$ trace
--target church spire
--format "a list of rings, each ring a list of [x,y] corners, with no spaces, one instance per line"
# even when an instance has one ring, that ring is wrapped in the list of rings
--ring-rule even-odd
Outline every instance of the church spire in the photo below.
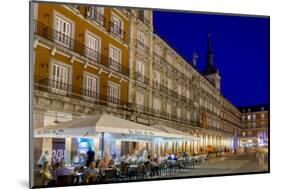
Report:
[[[209,74],[216,73],[217,71],[217,70],[214,65],[213,60],[214,56],[212,51],[211,42],[211,35],[209,32],[208,37],[208,47],[206,56],[207,62],[204,72],[206,76],[207,75]]]
[[[207,56],[206,54],[207,58],[207,64],[213,65],[213,56],[214,56],[212,52],[211,43],[211,35],[209,32],[208,37],[208,45]]]

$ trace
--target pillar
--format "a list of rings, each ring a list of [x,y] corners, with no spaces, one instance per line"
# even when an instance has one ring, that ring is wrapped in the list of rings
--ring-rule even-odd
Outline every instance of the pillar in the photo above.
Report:
[[[71,152],[72,138],[70,137],[66,137],[65,140],[65,148],[64,159],[67,165],[68,163],[68,165],[71,164]]]

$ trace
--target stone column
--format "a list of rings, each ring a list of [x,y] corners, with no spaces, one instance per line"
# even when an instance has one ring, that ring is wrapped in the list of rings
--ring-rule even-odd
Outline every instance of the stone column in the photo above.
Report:
[[[71,164],[71,147],[72,141],[71,137],[66,137],[65,140],[65,152],[64,157],[66,164]]]

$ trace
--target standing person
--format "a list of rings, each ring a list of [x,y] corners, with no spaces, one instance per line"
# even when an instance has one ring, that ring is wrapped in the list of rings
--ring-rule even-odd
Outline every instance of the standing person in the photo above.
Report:
[[[49,153],[48,151],[45,151],[44,154],[41,155],[39,159],[37,164],[39,168],[43,168],[44,163],[48,161]]]
[[[87,150],[87,157],[88,155],[87,160],[86,166],[88,167],[89,166],[91,162],[95,161],[95,152],[91,149],[93,148],[89,148],[88,152]]]

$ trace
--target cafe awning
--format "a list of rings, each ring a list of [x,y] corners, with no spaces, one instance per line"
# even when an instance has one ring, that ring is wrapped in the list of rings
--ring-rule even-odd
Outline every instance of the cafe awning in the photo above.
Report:
[[[136,135],[144,137],[149,137],[156,136],[154,137],[175,138],[182,138],[183,136],[176,133],[170,133],[158,129],[121,118],[106,114],[98,114],[100,115],[95,115],[84,118],[76,119],[69,121],[55,124],[57,125],[48,126],[38,129],[34,129],[34,137],[65,137],[69,136],[74,137],[89,137],[96,136],[100,133],[109,133],[122,134],[127,136],[132,135],[136,136]]]
[[[199,140],[199,138],[192,135],[188,133],[180,131],[170,127],[163,125],[158,124],[156,125],[151,126],[151,127],[162,131],[170,134],[177,135],[178,135],[178,137],[183,139],[195,141],[193,140]]]

